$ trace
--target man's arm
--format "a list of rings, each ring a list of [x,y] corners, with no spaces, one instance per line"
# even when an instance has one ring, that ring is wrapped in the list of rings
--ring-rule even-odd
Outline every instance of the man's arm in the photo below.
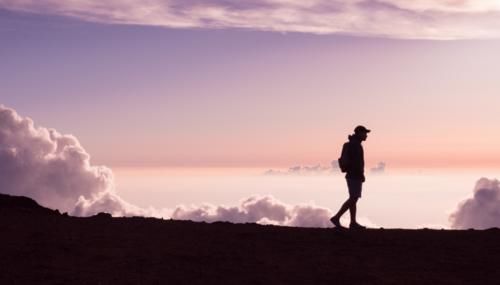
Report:
[[[351,163],[349,173],[350,171],[350,176],[353,178],[360,179],[363,181],[365,180],[363,162],[362,151],[358,146],[354,145],[351,145],[349,149],[349,158]]]

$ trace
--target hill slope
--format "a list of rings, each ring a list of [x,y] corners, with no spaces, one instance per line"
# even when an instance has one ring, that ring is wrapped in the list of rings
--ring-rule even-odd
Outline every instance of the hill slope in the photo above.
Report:
[[[88,218],[71,217],[42,207],[27,198],[0,195],[0,284],[483,284],[500,283],[500,274],[497,269],[500,262],[500,231],[495,229],[483,231],[385,230],[376,229],[354,232],[339,232],[332,229],[312,229],[224,223],[209,224],[148,218],[112,218],[106,215],[100,215]]]

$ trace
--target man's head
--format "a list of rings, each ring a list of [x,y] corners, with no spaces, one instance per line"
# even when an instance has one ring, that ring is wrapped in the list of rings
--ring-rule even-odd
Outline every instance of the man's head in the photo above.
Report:
[[[359,125],[354,129],[354,133],[361,141],[365,141],[367,138],[367,134],[372,131],[370,130],[365,127],[361,125]]]

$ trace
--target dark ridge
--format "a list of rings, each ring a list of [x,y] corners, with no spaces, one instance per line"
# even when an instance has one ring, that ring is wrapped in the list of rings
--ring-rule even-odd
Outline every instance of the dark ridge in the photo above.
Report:
[[[43,208],[35,201],[34,200],[27,197],[21,196],[13,196],[5,194],[0,194],[0,207],[5,208],[21,208],[36,209]]]
[[[5,194],[0,194],[0,210],[3,212],[7,211],[12,212],[16,212],[20,213],[23,212],[30,213],[47,214],[51,215],[52,214],[59,214],[59,211],[55,210],[48,209],[39,205],[36,201],[30,198],[22,196],[13,196]]]
[[[19,211],[19,209],[39,209],[39,205],[30,200],[7,197],[3,194],[0,198],[0,284],[285,284],[500,284],[500,242],[500,233],[499,229],[458,231],[434,230],[371,229],[358,231],[338,231],[331,229],[279,227],[221,222],[211,224],[137,217],[123,218],[113,218],[104,213],[90,218],[80,218],[61,215],[39,215],[36,211]]]

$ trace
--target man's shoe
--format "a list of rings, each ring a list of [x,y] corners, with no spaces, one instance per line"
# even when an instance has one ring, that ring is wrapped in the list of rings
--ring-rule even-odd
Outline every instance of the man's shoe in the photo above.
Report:
[[[366,227],[361,225],[357,223],[351,223],[349,227],[351,229],[355,230],[366,229]]]
[[[335,216],[330,219],[330,220],[333,225],[335,225],[336,228],[344,228],[340,223],[340,222],[339,218],[336,218]]]

